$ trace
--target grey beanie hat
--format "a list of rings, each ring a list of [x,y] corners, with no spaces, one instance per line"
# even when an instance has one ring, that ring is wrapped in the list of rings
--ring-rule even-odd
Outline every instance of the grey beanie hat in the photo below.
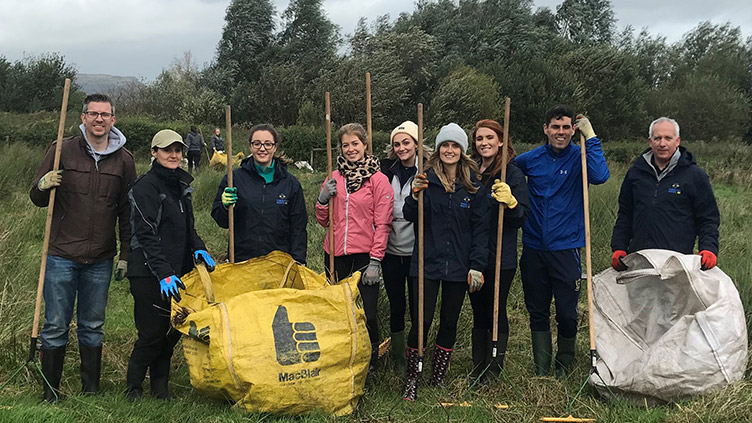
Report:
[[[448,141],[452,141],[455,142],[461,146],[463,153],[467,151],[468,145],[468,137],[465,131],[460,126],[455,123],[449,123],[441,128],[436,138],[435,148],[438,151],[441,144]]]

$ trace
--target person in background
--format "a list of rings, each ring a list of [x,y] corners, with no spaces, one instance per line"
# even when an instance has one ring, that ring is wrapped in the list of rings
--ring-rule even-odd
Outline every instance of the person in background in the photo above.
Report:
[[[556,319],[558,328],[555,370],[557,378],[564,377],[574,360],[578,318],[578,303],[580,291],[581,268],[580,249],[585,245],[581,147],[570,143],[577,129],[585,136],[588,183],[601,184],[608,180],[609,172],[602,148],[589,120],[581,115],[576,116],[568,106],[558,105],[551,108],[546,114],[542,129],[548,140],[545,144],[516,157],[514,161],[528,178],[530,213],[523,226],[523,251],[520,260],[520,268],[526,307],[529,313],[536,376],[545,376],[551,371],[552,347],[550,324],[550,308],[552,297],[555,301]]]
[[[217,152],[224,153],[225,147],[225,143],[223,138],[221,134],[220,128],[214,128],[214,134],[212,135],[211,142],[212,150]]]
[[[486,282],[480,290],[469,295],[473,310],[472,351],[473,367],[470,379],[471,384],[479,382],[484,383],[497,378],[502,369],[509,336],[509,326],[506,307],[508,295],[517,267],[517,245],[518,233],[528,215],[529,207],[527,182],[522,172],[513,161],[515,153],[510,141],[503,140],[503,129],[497,121],[485,119],[477,122],[472,133],[472,157],[480,167],[479,180],[487,189],[491,207],[488,216],[490,224],[487,267],[482,271]],[[492,352],[492,339],[495,281],[498,222],[499,206],[505,207],[502,238],[501,270],[499,283],[498,326],[497,354],[494,359]],[[500,181],[502,166],[506,166],[506,183]],[[507,149],[507,163],[502,163],[503,147]]]
[[[692,255],[697,238],[701,269],[705,270],[715,267],[718,257],[720,214],[708,176],[697,164],[692,153],[680,144],[680,130],[677,121],[662,116],[651,123],[649,129],[649,148],[635,160],[624,178],[619,195],[619,209],[611,240],[613,268],[619,271],[627,270],[622,260],[630,252],[646,249],[664,249]]]
[[[189,132],[186,137],[188,169],[188,173],[192,174],[194,166],[197,174],[199,173],[201,154],[201,149],[206,145],[201,134],[197,132],[196,126],[191,126]]]
[[[301,183],[287,169],[290,160],[279,154],[281,139],[275,128],[269,124],[261,124],[253,127],[250,132],[249,141],[251,156],[243,161],[238,169],[233,170],[233,187],[229,189],[226,176],[221,180],[212,208],[211,215],[220,227],[229,228],[228,207],[234,204],[235,222],[235,261],[242,261],[265,255],[276,250],[282,251],[290,255],[299,263],[306,265],[307,239],[307,215]]]
[[[372,350],[369,371],[370,378],[378,367],[379,332],[377,310],[379,290],[379,269],[385,253],[393,218],[393,191],[386,176],[380,172],[379,159],[366,153],[366,132],[361,124],[351,123],[341,127],[337,134],[341,153],[337,158],[337,169],[322,185],[316,205],[316,219],[324,227],[329,227],[328,208],[333,207],[334,243],[335,251],[330,251],[329,230],[324,240],[325,268],[331,280],[338,281],[347,278],[356,271],[362,271],[361,279],[358,285],[363,303]],[[334,269],[329,268],[330,254],[334,254]]]
[[[468,138],[463,129],[453,122],[442,127],[436,138],[436,149],[428,160],[426,173],[417,175],[412,182],[413,193],[405,202],[403,209],[405,218],[414,224],[418,223],[418,193],[423,190],[424,214],[424,303],[423,340],[425,346],[433,318],[440,288],[442,292],[438,332],[433,358],[432,373],[429,383],[435,385],[442,383],[447,373],[456,337],[457,325],[465,294],[468,290],[472,293],[480,290],[484,283],[482,272],[486,267],[489,230],[488,217],[489,203],[485,189],[474,177],[479,168],[465,153],[468,146]],[[419,321],[418,316],[418,240],[416,240],[410,267],[411,286],[416,290],[412,296],[417,303],[410,308],[412,325],[408,337],[406,381],[403,391],[403,400],[417,400],[417,383],[419,359],[418,342]]]
[[[404,373],[406,348],[405,339],[405,314],[408,303],[413,304],[412,294],[414,289],[408,288],[408,302],[405,297],[405,286],[410,283],[409,272],[415,237],[414,224],[404,219],[403,206],[406,198],[411,195],[411,183],[417,173],[418,127],[413,121],[405,121],[394,129],[391,134],[391,142],[387,148],[387,158],[381,161],[381,170],[387,177],[391,184],[394,194],[393,220],[384,258],[381,265],[385,289],[389,300],[390,308],[391,353],[397,372]],[[427,149],[423,145],[424,157],[428,157]]]
[[[52,145],[36,173],[29,197],[37,207],[48,207],[51,188],[56,188],[55,206],[53,212],[43,292],[45,306],[44,325],[40,336],[42,345],[40,354],[42,371],[49,385],[44,382],[44,399],[49,402],[57,402],[70,326],[76,300],[77,322],[76,329],[81,362],[80,369],[82,392],[86,394],[97,394],[100,390],[102,344],[104,335],[103,327],[114,258],[117,251],[116,224],[119,232],[120,253],[115,272],[115,280],[122,280],[127,270],[131,241],[130,212],[127,195],[136,177],[135,163],[132,154],[124,148],[127,137],[115,127],[115,108],[110,98],[103,94],[92,94],[85,97],[81,116],[80,135],[62,139],[59,171],[52,171],[56,146]]]
[[[132,217],[132,230],[131,257],[128,273],[131,293],[134,299],[134,318],[138,336],[129,359],[126,378],[126,395],[129,401],[140,400],[143,391],[142,384],[148,369],[150,374],[151,396],[169,401],[172,397],[168,389],[170,363],[174,347],[180,338],[180,333],[170,326],[171,299],[181,301],[180,288],[185,289],[180,277],[193,269],[196,262],[203,262],[209,271],[214,271],[215,262],[206,250],[206,246],[195,230],[191,194],[193,190],[189,183],[194,179],[179,167],[186,145],[179,134],[169,129],[158,131],[151,141],[151,153],[154,158],[151,169],[137,180],[129,193]]]

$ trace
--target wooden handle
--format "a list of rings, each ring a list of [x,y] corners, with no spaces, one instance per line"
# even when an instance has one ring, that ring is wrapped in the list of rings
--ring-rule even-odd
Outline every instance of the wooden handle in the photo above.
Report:
[[[206,298],[208,303],[211,304],[215,302],[215,298],[212,284],[210,275],[204,263],[198,263],[196,266],[203,286],[204,292]]]
[[[33,322],[32,335],[32,341],[38,338],[40,317],[44,283],[46,272],[46,262],[48,254],[51,226],[55,202],[56,188],[54,187],[50,189],[47,211],[40,269]],[[67,77],[64,83],[64,87],[55,149],[53,165],[53,171],[59,170],[63,136],[64,132],[71,80]]]
[[[232,153],[232,129],[231,108],[228,104],[225,108],[226,116],[226,131],[227,141],[226,145],[227,163],[227,179],[228,187],[233,188],[233,174],[232,172],[234,159]],[[228,208],[228,222],[229,250],[229,259],[230,263],[235,263],[234,221],[234,204],[231,204]]]
[[[424,190],[421,190],[418,195],[418,356],[422,360],[424,345],[424,244]],[[418,103],[418,138],[417,142],[418,154],[418,174],[424,173],[423,164],[424,155],[423,152],[423,103]]]
[[[585,248],[587,286],[587,292],[589,323],[590,351],[595,351],[594,321],[593,306],[592,281],[591,252],[591,237],[590,224],[588,178],[586,150],[586,141],[584,136],[581,132],[580,137],[582,172],[583,199],[585,234],[586,241]]]
[[[327,153],[327,165],[328,179],[331,179],[333,174],[331,128],[331,121],[330,92],[325,92],[325,113],[326,131]],[[329,282],[333,285],[337,282],[335,275],[334,262],[335,253],[334,230],[334,223],[332,201],[333,199],[330,198],[328,209],[328,213],[329,225],[328,229],[329,241],[329,262],[330,278]]]
[[[372,122],[371,99],[371,81],[370,72],[366,72],[366,93],[367,103],[366,107],[367,123],[367,132],[368,152],[369,156],[373,154],[373,150],[372,143],[373,145],[372,136]]]
[[[493,357],[496,357],[496,343],[498,340],[498,324],[500,289],[501,258],[502,252],[503,222],[505,208],[500,203],[498,211],[498,222],[497,235],[496,258],[494,280],[494,297],[492,342],[494,343],[492,353]],[[510,98],[505,98],[505,110],[503,132],[503,139],[500,145],[502,149],[501,162],[502,160],[501,173],[501,181],[506,182],[507,165],[508,157],[509,130],[510,108]]]

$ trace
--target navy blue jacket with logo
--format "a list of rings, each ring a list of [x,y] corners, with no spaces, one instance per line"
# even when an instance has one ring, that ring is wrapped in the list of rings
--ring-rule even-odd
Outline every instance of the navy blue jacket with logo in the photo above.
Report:
[[[680,145],[680,157],[675,167],[659,181],[654,169],[642,155],[638,157],[628,171],[622,184],[619,199],[619,209],[616,223],[613,230],[611,244],[612,250],[624,250],[631,253],[638,250],[660,248],[692,255],[696,238],[699,238],[698,250],[707,250],[718,255],[718,245],[720,217],[718,208],[708,176],[696,163],[693,154]]]
[[[424,236],[424,277],[428,279],[466,282],[469,269],[481,271],[485,269],[488,256],[489,214],[489,204],[485,187],[474,179],[471,180],[480,189],[474,194],[469,194],[461,184],[455,183],[455,193],[447,193],[432,168],[425,173],[430,184],[424,192],[424,213],[425,217]],[[414,223],[417,232],[418,210],[418,202],[409,195],[403,207],[404,218]],[[409,276],[416,277],[418,273],[418,246],[416,237]]]
[[[557,251],[583,247],[585,245],[581,150],[580,146],[571,143],[556,154],[549,143],[515,157],[514,161],[527,177],[530,206],[528,217],[523,227],[523,246],[544,251]],[[609,170],[598,138],[594,137],[586,141],[588,182],[595,185],[605,183],[609,177]]]
[[[233,184],[237,189],[238,199],[234,207],[235,217],[235,260],[241,261],[265,255],[272,251],[277,250],[289,253],[298,263],[306,263],[307,241],[306,225],[308,220],[302,187],[298,180],[288,172],[286,166],[275,159],[273,182],[267,184],[264,179],[257,171],[252,157],[244,160],[238,169],[233,170]],[[220,227],[229,228],[228,212],[221,203],[222,193],[228,184],[226,175],[220,183],[213,205],[211,215]]]

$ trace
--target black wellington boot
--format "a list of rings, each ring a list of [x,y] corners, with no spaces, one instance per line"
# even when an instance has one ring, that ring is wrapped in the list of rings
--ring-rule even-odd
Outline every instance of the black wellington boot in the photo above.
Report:
[[[85,395],[97,395],[100,391],[101,359],[102,350],[102,346],[94,347],[87,346],[79,343],[79,349],[81,362],[80,365],[80,371],[82,391]]]
[[[509,337],[509,333],[499,333],[498,335],[496,357],[493,357],[493,344],[491,334],[489,337],[488,358],[487,356],[488,364],[488,370],[485,375],[486,383],[496,380],[502,372]]]
[[[142,384],[145,378],[148,367],[135,363],[133,359],[129,359],[126,380],[126,397],[131,402],[137,401],[141,399],[143,392]]]
[[[576,338],[565,338],[560,335],[557,338],[557,351],[555,363],[555,371],[557,379],[561,379],[565,378],[571,365],[574,361],[575,355],[575,344]]]
[[[55,348],[42,348],[40,351],[40,356],[42,372],[47,382],[43,381],[44,400],[50,403],[56,403],[61,399],[59,389],[63,368],[66,346]]]
[[[406,350],[406,370],[405,385],[402,396],[403,400],[413,401],[417,400],[417,396],[419,380],[419,369],[418,369],[420,358],[419,360],[418,349],[412,348],[408,346]]]
[[[433,386],[440,385],[443,381],[448,371],[451,355],[453,350],[436,345],[434,352],[432,370],[432,374],[428,384]]]
[[[475,384],[476,386],[483,383],[483,380],[477,381],[485,372],[488,364],[487,358],[490,347],[489,342],[489,332],[485,329],[472,329],[471,335],[472,351],[472,359],[473,367],[470,375],[469,384],[471,385]]]
[[[532,332],[532,341],[533,355],[535,366],[535,372],[536,376],[545,376],[549,375],[551,369],[552,353],[552,345],[551,334],[550,330],[545,332]]]

